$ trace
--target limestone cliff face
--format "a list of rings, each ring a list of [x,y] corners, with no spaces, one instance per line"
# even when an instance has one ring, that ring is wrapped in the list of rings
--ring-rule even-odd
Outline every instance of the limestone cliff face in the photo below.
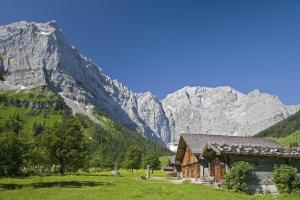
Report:
[[[28,89],[40,86],[46,85],[63,97],[68,105],[72,108],[74,112],[80,112],[89,116],[97,123],[97,119],[93,117],[91,109],[95,106],[101,109],[101,110],[128,127],[137,129],[140,133],[151,139],[155,139],[162,142],[161,138],[167,138],[166,134],[169,133],[167,123],[159,120],[166,119],[160,103],[156,97],[149,93],[141,94],[135,94],[117,80],[113,80],[102,72],[100,68],[89,59],[79,54],[77,50],[67,42],[62,31],[58,27],[54,21],[46,23],[19,22],[5,26],[0,26],[0,72],[4,79],[0,84],[1,89]],[[149,108],[145,109],[149,104]],[[148,118],[152,118],[151,122]]]
[[[260,93],[257,89],[247,95],[239,92],[230,87],[204,88],[206,87],[186,87],[169,95],[164,99],[162,101],[163,107],[169,120],[171,135],[171,143],[177,143],[180,133],[197,133],[223,135],[248,136],[252,136],[264,129],[271,126],[292,114],[299,109],[299,106],[292,106],[294,107],[285,106],[277,97],[264,93]]]
[[[68,43],[64,35],[55,22],[44,23],[19,22],[4,26],[0,26],[0,89],[28,89],[45,85],[62,96],[69,107],[75,112],[82,112],[98,123],[100,122],[93,116],[92,108],[96,107],[109,115],[114,119],[131,128],[135,129],[146,137],[153,139],[165,144],[177,144],[180,133],[199,133],[233,135],[253,135],[294,113],[299,110],[300,106],[284,106],[277,97],[255,91],[246,95],[239,92],[229,87],[208,88],[198,87],[186,87],[171,94],[161,101],[155,96],[149,92],[141,93],[134,93],[117,80],[113,80],[108,76],[94,63],[89,59],[79,54],[77,50]]]

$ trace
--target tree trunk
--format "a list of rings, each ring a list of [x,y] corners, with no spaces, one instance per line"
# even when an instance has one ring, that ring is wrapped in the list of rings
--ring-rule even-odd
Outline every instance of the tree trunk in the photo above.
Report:
[[[60,175],[63,176],[64,174],[64,162],[60,160],[61,167],[60,168]]]

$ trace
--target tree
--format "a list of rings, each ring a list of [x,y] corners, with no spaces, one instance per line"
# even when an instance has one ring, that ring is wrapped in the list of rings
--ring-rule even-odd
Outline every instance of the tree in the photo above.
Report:
[[[23,158],[22,149],[23,151],[23,145],[21,140],[19,139],[17,134],[13,132],[2,132],[4,133],[0,133],[0,175],[3,176],[15,176],[19,175],[22,164]]]
[[[272,174],[274,181],[278,189],[281,193],[290,193],[294,191],[295,190],[299,190],[300,188],[300,177],[298,176],[297,175],[297,169],[289,166],[287,165],[282,165],[278,166],[275,166],[273,171]]]
[[[33,130],[34,136],[38,136],[43,132],[45,128],[42,124],[34,122],[33,126]]]
[[[56,124],[54,128],[48,129],[43,133],[41,141],[42,145],[46,150],[49,154],[50,158],[49,158],[53,164],[59,164],[60,168],[59,169],[60,174],[63,175],[66,170],[75,171],[80,168],[84,166],[84,160],[87,150],[87,143],[84,135],[81,130],[80,126],[74,118],[67,119],[63,119],[62,122]]]
[[[153,170],[161,169],[160,168],[160,164],[161,164],[159,159],[159,155],[155,150],[154,152],[153,150],[149,152],[143,159],[143,167],[146,168],[148,164],[149,165],[152,171],[152,175],[153,174]]]
[[[246,176],[252,173],[252,167],[248,162],[242,161],[240,161],[235,163],[234,164],[230,170],[227,174],[225,174],[224,180],[224,184],[225,188],[236,191],[240,191],[245,192],[246,190]]]
[[[142,153],[141,149],[137,146],[135,145],[131,145],[127,150],[125,157],[125,161],[127,168],[127,169],[131,169],[131,170],[140,168],[141,164]]]
[[[12,131],[18,135],[21,130],[23,127],[24,121],[20,118],[19,114],[14,114],[16,113],[12,114],[11,114],[9,119],[6,121],[5,126],[4,126],[6,130],[11,131]]]
[[[96,167],[101,169],[113,169],[114,167],[114,165],[113,158],[109,156],[106,156],[105,153],[103,153],[98,150],[94,150],[95,152],[91,154],[91,156],[92,157],[88,158],[89,163],[89,167]]]

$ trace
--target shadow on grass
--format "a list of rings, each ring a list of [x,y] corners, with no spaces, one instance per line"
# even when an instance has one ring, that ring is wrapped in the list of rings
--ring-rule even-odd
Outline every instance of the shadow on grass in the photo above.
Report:
[[[103,177],[115,177],[117,176],[106,174],[93,174],[87,173],[85,174],[77,174],[74,176],[88,176]]]
[[[104,182],[84,181],[60,181],[58,182],[42,182],[27,184],[15,184],[11,183],[7,184],[0,184],[0,189],[8,190],[23,189],[30,189],[49,188],[53,187],[72,188],[91,187],[104,186],[108,186],[113,184],[111,183]]]

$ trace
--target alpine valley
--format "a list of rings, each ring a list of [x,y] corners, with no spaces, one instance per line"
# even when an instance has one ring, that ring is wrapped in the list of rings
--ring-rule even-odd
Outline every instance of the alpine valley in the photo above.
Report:
[[[94,109],[98,109],[114,120],[130,129],[135,130],[147,138],[154,140],[171,148],[178,143],[179,135],[183,133],[195,133],[246,136],[252,136],[297,112],[300,108],[300,105],[284,105],[278,97],[255,90],[246,95],[228,86],[214,88],[202,87],[185,87],[168,95],[164,99],[160,100],[154,95],[149,92],[141,93],[134,93],[120,82],[112,79],[104,73],[101,68],[88,58],[81,55],[76,48],[69,44],[62,31],[54,21],[46,23],[36,23],[22,21],[0,27],[0,87],[2,91],[14,90],[23,92],[36,88],[45,87],[56,94],[61,96],[68,107],[75,113],[82,113],[98,124],[102,123],[95,115]]]

